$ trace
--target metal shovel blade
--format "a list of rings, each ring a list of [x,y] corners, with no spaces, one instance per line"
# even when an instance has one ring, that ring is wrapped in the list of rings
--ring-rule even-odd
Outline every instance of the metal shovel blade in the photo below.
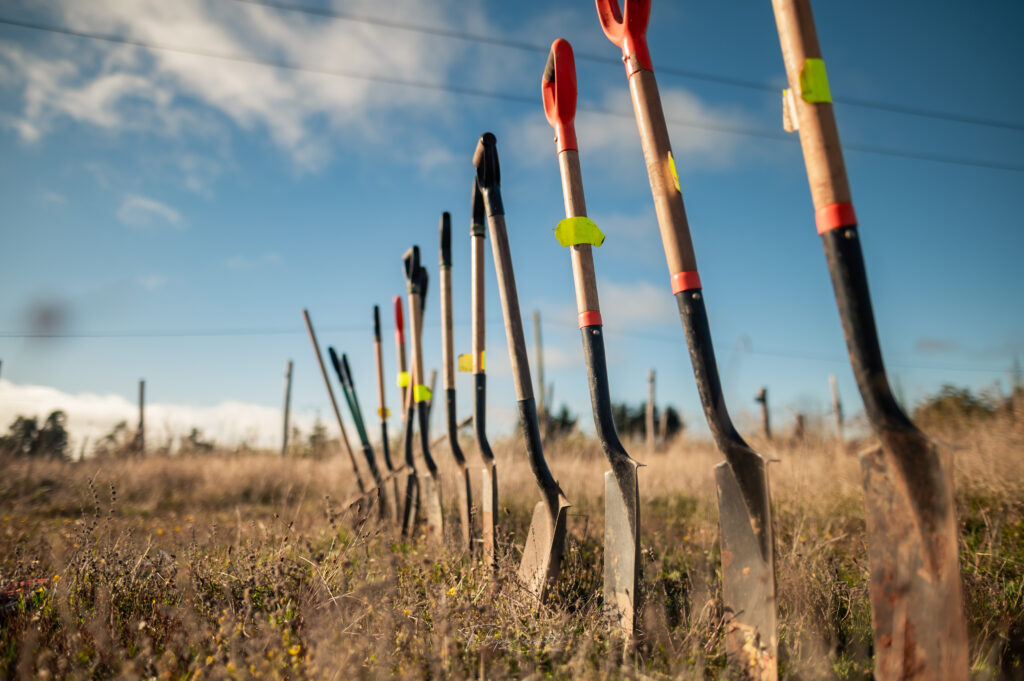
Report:
[[[484,564],[492,568],[496,567],[496,521],[498,516],[497,501],[498,497],[497,486],[496,466],[490,465],[482,469],[481,503],[482,507],[481,517],[482,555]]]
[[[523,553],[518,575],[521,582],[528,592],[540,601],[544,600],[548,587],[556,581],[559,575],[567,528],[567,509],[570,505],[567,499],[560,495],[555,513],[551,513],[547,502],[541,501],[535,506]]]
[[[631,637],[636,633],[636,611],[638,603],[637,589],[640,576],[640,559],[639,540],[640,526],[637,469],[635,462],[629,462],[633,465],[619,467],[618,475],[613,471],[605,472],[605,507],[604,610],[609,622]]]
[[[751,509],[729,463],[723,462],[715,467],[719,506],[722,548],[723,598],[726,610],[732,614],[728,624],[726,645],[731,657],[738,660],[751,677],[765,681],[777,679],[777,652],[775,583],[772,556],[771,524],[767,509]],[[767,489],[767,472],[763,471],[763,478]]]
[[[882,681],[902,679],[964,679],[968,668],[966,635],[961,595],[956,519],[951,505],[930,509],[930,522],[922,522],[922,508],[913,499],[911,486],[952,488],[949,460],[934,445],[925,441],[911,442],[909,437],[902,444],[905,449],[920,449],[920,457],[906,457],[936,461],[934,477],[927,480],[913,480],[900,473],[894,458],[880,446],[860,454],[865,494],[872,615],[875,640],[875,677]],[[944,495],[936,494],[932,498],[941,499]]]
[[[472,519],[470,506],[471,492],[469,470],[465,467],[460,467],[456,475],[456,483],[460,517],[460,539],[464,550],[468,553],[472,553]]]
[[[433,541],[442,542],[444,537],[443,520],[441,499],[440,482],[430,474],[420,475],[419,486],[424,513],[428,538]]]

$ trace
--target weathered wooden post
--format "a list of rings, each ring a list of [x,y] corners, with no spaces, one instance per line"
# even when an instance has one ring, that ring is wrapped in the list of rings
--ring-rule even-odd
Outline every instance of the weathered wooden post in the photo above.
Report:
[[[137,452],[139,457],[145,456],[145,424],[144,413],[145,391],[145,380],[140,379],[138,390],[138,400],[139,412],[137,436]]]
[[[535,310],[532,316],[534,328],[534,334],[535,350],[537,369],[537,382],[538,386],[537,397],[537,407],[542,435],[546,438],[548,431],[548,413],[546,409],[550,407],[550,403],[546,406],[545,396],[546,390],[546,386],[544,378],[543,353],[541,326],[541,319],[539,310]]]
[[[837,440],[841,447],[844,442],[844,424],[843,413],[838,390],[836,376],[830,373],[829,379],[832,402],[832,411],[835,423]]]
[[[853,372],[879,445],[861,454],[865,496],[876,679],[880,681],[968,679],[968,650],[958,552],[958,536],[950,458],[908,419],[890,385],[882,357],[850,187],[833,110],[831,94],[809,0],[772,0],[789,88],[783,98],[791,128],[798,130],[819,234],[822,240]]]
[[[755,397],[755,402],[760,403],[761,419],[761,427],[762,433],[766,440],[772,440],[769,416],[768,399],[768,393],[767,388],[762,386]]]
[[[648,376],[648,398],[645,410],[645,428],[646,444],[648,453],[654,453],[656,446],[655,405],[655,370],[650,368]]]
[[[293,360],[288,360],[286,368],[285,383],[284,408],[283,417],[283,432],[281,452],[282,458],[287,455],[289,435],[290,409],[290,402],[293,367]]]

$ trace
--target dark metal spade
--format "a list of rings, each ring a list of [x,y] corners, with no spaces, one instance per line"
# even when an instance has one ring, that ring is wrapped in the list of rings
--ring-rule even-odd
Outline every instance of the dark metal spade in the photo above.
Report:
[[[361,495],[365,495],[368,491],[361,477],[356,460],[348,440],[347,435],[328,375],[326,368],[324,364],[315,332],[307,310],[303,309],[302,314],[308,334],[312,343],[317,362],[329,396],[332,408],[337,420],[342,441],[351,463],[355,479]]]
[[[474,430],[483,463],[481,497],[481,517],[482,557],[484,564],[492,568],[496,567],[496,524],[498,516],[498,493],[495,457],[491,450],[486,433],[486,391],[485,350],[486,310],[484,268],[484,241],[487,229],[483,198],[478,183],[474,181],[471,217],[472,341],[472,367],[474,382]]]
[[[650,0],[627,0],[621,12],[617,0],[596,0],[598,14],[606,36],[621,48],[673,290],[676,297],[702,404],[713,438],[726,461],[715,468],[718,491],[722,540],[723,594],[726,608],[731,611],[729,653],[746,670],[761,679],[777,678],[777,636],[773,544],[766,461],[746,444],[737,432],[727,412],[715,358],[699,275],[659,94],[645,35],[650,13]]]
[[[955,514],[951,463],[948,456],[908,419],[893,396],[883,364],[849,184],[820,48],[809,0],[772,0],[790,90],[786,96],[788,118],[798,129],[819,230],[822,239],[852,366],[868,419],[881,444],[861,454],[865,496],[876,680],[891,681],[898,679],[968,679],[968,650],[958,552],[958,528]]]
[[[526,589],[540,600],[544,599],[548,588],[558,577],[565,543],[567,509],[570,505],[551,473],[543,454],[538,417],[531,379],[500,190],[500,172],[495,136],[488,132],[480,137],[473,158],[477,182],[482,195],[491,236],[492,250],[498,281],[513,378],[518,402],[520,424],[531,467],[543,497],[534,510],[519,571],[519,577]]]
[[[407,283],[409,319],[412,336],[412,379],[410,391],[418,416],[421,451],[427,470],[426,474],[420,474],[418,481],[420,502],[423,506],[428,536],[440,543],[444,538],[440,485],[438,470],[430,451],[428,423],[429,418],[427,402],[430,398],[430,391],[424,383],[424,372],[422,352],[422,325],[428,279],[427,271],[421,266],[418,246],[413,246],[403,255],[403,260]],[[406,428],[411,429],[411,414]]]
[[[407,370],[407,358],[402,303],[400,295],[393,298],[394,305],[396,350],[399,370],[398,381],[403,419],[403,444],[405,485],[404,486],[404,500],[402,506],[402,536],[411,536],[418,518],[419,498],[418,476],[413,453],[413,445],[415,421],[414,403],[412,399],[411,378]]]
[[[458,499],[460,520],[460,536],[464,551],[472,552],[472,520],[471,516],[472,496],[467,462],[458,442],[458,428],[456,410],[455,367],[454,347],[452,329],[453,324],[451,268],[452,264],[451,249],[451,220],[449,212],[443,212],[440,221],[440,255],[439,259],[442,327],[442,349],[443,377],[446,399],[447,432],[449,444],[458,469],[456,486]]]
[[[379,306],[374,305],[374,348],[379,408],[378,413],[380,418],[382,454],[388,473],[387,478],[389,479],[385,484],[388,488],[395,520],[399,520],[402,505],[399,495],[397,471],[390,457],[390,444],[388,430],[388,419],[389,413],[386,403],[383,365],[380,315]]]
[[[387,517],[389,510],[386,490],[383,478],[377,464],[374,450],[369,441],[347,358],[345,354],[341,355],[340,360],[334,348],[329,346],[328,351],[329,357],[340,382],[345,399],[355,424],[366,461],[376,485],[380,515],[382,518]]]
[[[591,243],[598,239],[596,232],[585,233],[587,221],[572,220],[587,216],[574,123],[577,96],[575,67],[571,45],[563,39],[556,39],[552,45],[542,80],[543,103],[548,121],[556,130],[555,140],[567,220],[564,224],[566,231],[580,225],[575,238],[566,238],[569,245],[576,295],[579,325],[582,337],[596,431],[612,470],[605,473],[605,534],[604,607],[610,621],[630,637],[636,634],[637,590],[640,572],[640,526],[637,469],[639,464],[628,455],[617,436],[613,419],[603,339],[603,332]]]

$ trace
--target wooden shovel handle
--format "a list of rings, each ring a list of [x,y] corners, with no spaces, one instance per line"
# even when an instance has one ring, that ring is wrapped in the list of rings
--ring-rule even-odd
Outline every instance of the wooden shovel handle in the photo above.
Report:
[[[587,213],[578,153],[578,144],[574,126],[577,92],[575,68],[572,48],[569,42],[563,39],[553,41],[542,80],[542,97],[547,119],[556,132],[556,144],[565,208],[566,217],[585,217]],[[592,247],[589,243],[569,246],[571,257],[580,327],[601,325],[600,309],[593,260]]]
[[[483,354],[485,349],[486,308],[484,272],[484,241],[486,233],[486,220],[482,195],[478,183],[474,180],[471,232],[471,280],[472,334],[473,374],[479,374],[484,372]]]
[[[443,386],[446,390],[455,388],[455,365],[454,356],[452,298],[451,269],[452,260],[451,255],[451,220],[449,212],[444,212],[440,219],[439,229],[440,255],[439,259],[441,299],[440,303],[442,320],[442,348]]]
[[[794,97],[800,139],[813,201],[816,212],[837,204],[850,204],[851,194],[833,109],[832,102],[806,102],[801,96],[800,76],[807,58],[820,59],[822,55],[816,32],[812,11],[808,0],[772,0],[788,81]]]

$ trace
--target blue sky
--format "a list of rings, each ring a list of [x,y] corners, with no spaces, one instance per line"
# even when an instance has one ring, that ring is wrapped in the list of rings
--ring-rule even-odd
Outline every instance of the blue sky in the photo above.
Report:
[[[552,236],[563,209],[556,157],[540,100],[541,53],[228,0],[98,0],[91,2],[14,0],[0,8],[0,287],[1,417],[25,410],[20,386],[49,386],[57,400],[80,406],[100,394],[134,400],[137,379],[146,377],[150,400],[192,415],[229,403],[258,426],[280,405],[285,361],[296,361],[293,405],[302,420],[331,415],[299,313],[309,307],[323,343],[349,353],[364,410],[376,401],[371,349],[372,305],[381,304],[390,331],[390,297],[405,291],[399,257],[418,242],[436,284],[437,218],[446,209],[453,215],[456,352],[469,351],[469,202],[474,144],[485,129],[497,134],[509,233],[522,308],[543,312],[547,377],[556,397],[591,426],[568,255]],[[1010,124],[974,124],[845,104],[836,105],[884,351],[891,373],[911,404],[946,383],[1005,390],[1013,359],[1023,353],[1020,197],[1024,188],[1024,62],[1018,41],[1024,6],[1006,1],[967,6],[956,2],[816,3],[816,18],[834,97]],[[783,68],[770,3],[661,2],[653,10],[649,39],[681,178],[730,411],[745,426],[758,385],[769,386],[775,422],[785,429],[797,411],[824,412],[830,374],[836,373],[848,415],[859,410],[796,138],[780,141]],[[577,52],[580,107],[628,114],[581,111],[576,123],[589,213],[609,237],[595,255],[607,334],[613,399],[637,404],[645,398],[647,369],[658,371],[658,401],[679,407],[696,433],[704,431],[682,332],[672,299],[623,68],[580,55],[619,56],[601,31],[591,2],[295,2],[304,6],[545,46],[558,37],[569,38]],[[510,427],[515,404],[493,269],[488,276],[490,401],[495,431]],[[89,39],[2,24],[5,19],[308,68],[295,70]],[[425,352],[427,366],[440,368],[439,304],[435,287],[428,300]],[[323,69],[443,86],[433,90],[323,74]],[[674,75],[668,71],[690,71],[770,86],[763,90]],[[900,153],[981,162],[996,168],[905,157]],[[394,351],[385,333],[387,383],[393,386]],[[200,424],[216,432],[225,412],[208,412]],[[512,95],[504,99],[457,94],[452,88]],[[68,338],[27,338],[42,329]],[[899,155],[860,152],[868,146]]]

